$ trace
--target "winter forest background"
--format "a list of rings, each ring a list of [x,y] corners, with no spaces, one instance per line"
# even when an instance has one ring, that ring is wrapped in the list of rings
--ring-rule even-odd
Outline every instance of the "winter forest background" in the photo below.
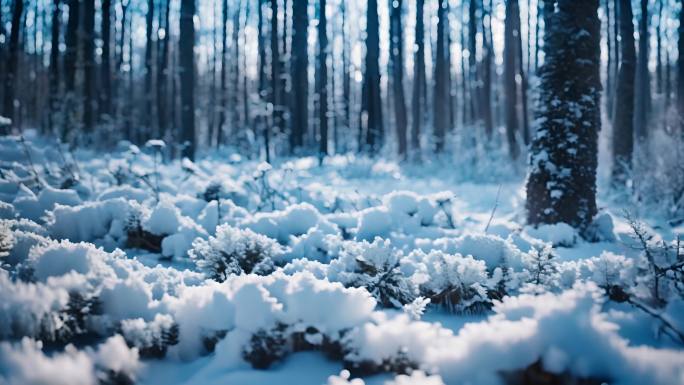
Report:
[[[387,384],[684,384],[684,49],[684,2],[675,0],[0,0],[0,384]]]

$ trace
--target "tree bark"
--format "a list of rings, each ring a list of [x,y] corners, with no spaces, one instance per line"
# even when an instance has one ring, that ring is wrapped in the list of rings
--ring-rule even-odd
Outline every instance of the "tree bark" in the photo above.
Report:
[[[20,30],[23,18],[24,8],[24,0],[14,0],[12,11],[11,28],[10,34],[9,49],[7,59],[4,88],[3,113],[6,118],[15,119],[16,89],[16,81],[19,58],[19,38]]]
[[[613,157],[612,184],[619,186],[624,186],[630,174],[634,141],[634,117],[636,62],[637,62],[634,36],[633,16],[631,4],[631,0],[620,0],[620,15],[619,24],[622,53],[617,83],[613,133]]]
[[[97,100],[95,94],[95,84],[96,80],[95,63],[95,39],[96,39],[94,27],[95,19],[95,0],[84,0],[83,31],[83,35],[82,39],[83,43],[84,83],[84,102],[83,125],[86,133],[91,133],[94,131],[95,119],[95,113],[97,106]]]
[[[111,0],[102,0],[101,31],[102,42],[101,77],[101,85],[99,109],[100,118],[101,120],[109,116],[111,112],[111,26]]]
[[[328,84],[327,57],[328,44],[327,29],[326,6],[326,0],[320,0],[319,5],[318,36],[318,68],[317,81],[318,79],[317,89],[319,100],[319,112],[318,110],[320,136],[319,141],[319,157],[322,163],[322,158],[328,154],[328,95],[327,88]]]
[[[412,103],[412,120],[411,143],[412,150],[416,156],[420,153],[420,137],[423,120],[423,103],[422,96],[425,85],[425,63],[424,40],[424,0],[417,0],[415,32],[416,47],[414,63]]]
[[[517,68],[517,47],[516,34],[520,35],[515,20],[517,16],[519,21],[519,15],[518,0],[508,0],[506,4],[506,14],[504,30],[504,81],[506,136],[510,157],[515,160],[520,156],[520,149],[517,140],[517,136],[520,128],[519,124],[518,107],[518,96],[516,80]]]
[[[447,53],[449,48],[447,44],[445,36],[447,12],[447,6],[445,0],[439,0],[438,8],[437,37],[435,51],[434,88],[433,110],[434,129],[435,151],[440,154],[444,149],[445,145],[445,137],[448,126],[449,83],[448,79],[449,63],[447,63]]]
[[[60,77],[59,76],[59,40],[61,20],[60,0],[53,0],[53,6],[51,22],[51,45],[50,56],[49,79],[50,97],[49,101],[48,124],[49,129],[52,133],[55,128],[55,117],[59,110]]]
[[[636,95],[635,118],[635,133],[638,141],[638,145],[643,145],[646,149],[646,141],[648,137],[648,125],[651,96],[650,93],[650,75],[648,67],[649,53],[649,34],[648,29],[649,25],[648,18],[648,0],[641,0],[641,13],[639,25],[639,47],[636,84],[637,90]]]
[[[601,26],[598,16],[598,0],[558,0],[555,8],[552,0],[545,0],[546,33],[544,39],[545,62],[541,70],[540,99],[537,120],[541,122],[532,144],[529,175],[527,183],[527,217],[529,225],[549,224],[564,222],[583,231],[590,225],[596,212],[596,172],[598,160],[598,133],[600,129],[600,32]]]
[[[383,135],[382,110],[380,83],[381,78],[379,66],[379,21],[377,7],[377,0],[369,0],[367,4],[367,11],[365,71],[362,88],[362,99],[361,126],[365,128],[365,142],[361,147],[370,154],[377,154],[382,147]]]
[[[298,0],[293,2],[293,21],[292,46],[292,59],[291,63],[292,77],[292,119],[290,139],[290,151],[293,153],[303,146],[305,133],[308,131],[308,61],[307,46],[308,18],[307,14],[308,0]]]
[[[401,18],[403,0],[399,0],[390,2],[390,56],[392,75],[392,85],[396,131],[398,140],[398,153],[400,158],[405,159],[407,152],[407,118],[403,79],[404,72],[402,23]]]
[[[154,31],[153,26],[155,5],[154,0],[148,0],[147,4],[146,25],[146,43],[144,64],[145,70],[145,78],[144,101],[145,109],[143,112],[143,121],[146,129],[145,138],[151,137],[153,129],[152,117],[153,115],[153,54],[153,37]]]
[[[195,122],[194,115],[195,111],[194,90],[195,83],[194,66],[194,56],[195,32],[193,19],[195,14],[195,0],[181,0],[180,21],[179,53],[181,97],[181,116],[182,128],[180,137],[182,146],[181,156],[194,160],[196,146],[195,131]]]

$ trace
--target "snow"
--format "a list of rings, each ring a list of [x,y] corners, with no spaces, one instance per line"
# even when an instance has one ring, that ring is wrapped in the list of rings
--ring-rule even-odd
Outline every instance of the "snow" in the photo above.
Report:
[[[669,227],[661,217],[645,217],[651,257],[638,248],[627,220],[611,214],[622,208],[613,201],[599,202],[603,208],[583,235],[564,223],[529,227],[523,221],[524,192],[519,181],[465,182],[444,164],[430,161],[421,166],[372,161],[361,157],[330,157],[321,168],[313,157],[268,164],[210,153],[194,162],[155,162],[152,151],[136,152],[122,144],[122,150],[103,157],[83,149],[76,152],[83,183],[71,188],[41,187],[14,178],[0,181],[0,383],[95,384],[115,374],[146,384],[294,383],[305,385],[498,384],[537,363],[544,374],[594,379],[621,384],[684,384],[684,355],[681,342],[664,321],[677,330],[684,330],[684,302],[676,270],[659,275],[659,302],[654,299],[654,271],[649,258],[663,270],[678,262],[674,242],[682,227]],[[37,163],[54,159],[47,144],[26,142]],[[30,175],[17,153],[10,151],[0,154],[3,161],[14,158],[11,175]],[[138,177],[151,173],[156,166],[160,189],[158,195]],[[121,164],[122,178],[114,180],[108,169]],[[253,369],[266,357],[268,369]],[[498,205],[485,234],[495,201]],[[650,309],[656,317],[631,304]]]

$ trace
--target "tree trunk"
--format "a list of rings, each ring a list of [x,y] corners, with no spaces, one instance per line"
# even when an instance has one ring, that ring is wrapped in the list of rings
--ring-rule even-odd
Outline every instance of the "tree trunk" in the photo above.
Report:
[[[362,97],[361,126],[365,128],[365,143],[360,147],[365,149],[370,154],[377,154],[382,147],[383,135],[381,94],[380,85],[379,50],[379,22],[377,6],[377,0],[369,0],[367,4],[367,11],[365,71],[362,88]]]
[[[153,26],[155,5],[153,0],[148,0],[147,4],[146,25],[146,43],[144,64],[145,68],[145,78],[144,101],[145,108],[143,112],[143,119],[144,125],[147,131],[145,134],[145,139],[150,138],[153,130],[152,126],[153,106],[153,86],[152,82],[153,76],[153,37],[154,31]]]
[[[683,139],[684,138],[684,1],[680,1],[683,5],[682,9],[680,10],[679,17],[678,40],[677,74],[677,107],[679,115],[680,125],[680,131]]]
[[[516,34],[520,34],[515,21],[516,16],[519,20],[518,0],[508,0],[506,4],[506,14],[504,32],[504,82],[505,104],[506,135],[508,146],[509,154],[513,160],[517,159],[520,153],[517,137],[519,129],[519,119],[517,111],[518,105],[518,96],[516,80],[517,68],[516,64],[517,50]]]
[[[318,58],[317,91],[319,99],[319,130],[320,134],[319,143],[319,158],[321,162],[324,156],[328,155],[328,95],[327,88],[328,84],[327,57],[328,44],[327,29],[326,6],[326,0],[320,0],[319,5],[318,36]]]
[[[164,33],[158,37],[158,59],[157,84],[157,106],[159,133],[159,137],[163,138],[167,137],[168,131],[168,98],[167,93],[169,78],[168,68],[170,27],[169,21],[170,9],[170,4],[171,0],[165,0],[163,19],[159,27],[164,29]]]
[[[636,86],[637,87],[635,113],[635,132],[638,145],[646,147],[646,142],[648,135],[648,125],[651,95],[650,94],[650,76],[648,67],[649,53],[649,36],[648,29],[649,25],[648,18],[648,0],[641,0],[641,14],[639,26],[639,51],[638,56]]]
[[[95,113],[97,105],[95,94],[96,81],[95,62],[95,39],[96,39],[94,27],[95,21],[95,0],[84,0],[83,31],[83,39],[84,87],[84,107],[83,122],[85,133],[91,133],[94,131],[95,119]]]
[[[271,57],[271,96],[270,101],[273,108],[273,127],[277,132],[281,132],[284,127],[283,120],[283,114],[284,110],[282,104],[282,83],[281,58],[279,46],[278,20],[277,16],[278,12],[278,0],[271,0],[271,37],[270,41]]]
[[[227,32],[228,10],[228,0],[222,0],[222,20],[221,24],[222,28],[221,45],[222,49],[221,54],[220,89],[217,135],[217,146],[224,144],[224,134],[226,118],[227,102],[227,59]],[[233,39],[233,44],[237,44],[237,39]],[[234,84],[234,89],[237,84],[237,80]],[[235,12],[239,12],[239,8],[237,8]],[[235,23],[232,28],[236,29]]]
[[[656,58],[657,92],[660,94],[663,90],[663,71],[662,48],[662,38],[663,10],[663,4],[664,0],[658,0],[658,22],[656,30]]]
[[[308,4],[308,0],[298,0],[293,2],[293,28],[291,48],[292,54],[291,62],[292,78],[292,120],[290,138],[290,150],[293,154],[299,147],[300,149],[303,145],[304,134],[308,131],[308,67],[307,42],[308,20],[307,12]]]
[[[415,29],[415,43],[416,47],[414,63],[412,103],[412,120],[411,143],[412,150],[417,156],[420,151],[420,138],[421,128],[423,121],[423,101],[421,97],[425,86],[425,63],[424,40],[424,14],[424,0],[417,0],[416,20]]]
[[[484,53],[483,76],[482,107],[483,121],[486,135],[488,140],[491,140],[494,128],[493,126],[492,105],[492,71],[495,65],[494,60],[495,53],[493,47],[491,24],[492,0],[490,0],[487,12],[490,17],[487,18],[488,22],[488,26],[484,24],[484,17],[483,20],[483,47]],[[484,3],[482,3],[483,13],[485,12]]]
[[[102,42],[101,77],[101,85],[99,111],[100,117],[101,120],[109,116],[111,112],[111,26],[111,0],[102,0],[101,31]]]
[[[181,0],[180,21],[179,53],[181,96],[181,116],[182,128],[180,137],[183,148],[181,155],[190,159],[194,160],[196,145],[195,135],[194,102],[194,88],[195,84],[194,65],[194,56],[195,32],[193,20],[195,13],[195,0]]]
[[[596,204],[596,173],[598,158],[598,133],[600,129],[600,32],[601,26],[598,16],[598,0],[557,0],[557,8],[553,11],[553,1],[547,0],[545,4],[546,33],[544,39],[545,62],[541,70],[540,99],[537,120],[541,122],[532,144],[529,175],[527,183],[527,218],[530,225],[564,222],[581,230],[588,227],[597,211]]]
[[[403,47],[403,38],[401,17],[403,0],[399,0],[390,2],[390,60],[392,72],[392,86],[394,101],[394,108],[396,131],[398,139],[398,153],[401,159],[406,158],[407,148],[407,118],[403,79],[404,70]]]
[[[445,145],[445,136],[448,125],[448,118],[449,90],[448,79],[449,63],[447,63],[447,52],[449,48],[446,43],[445,33],[446,31],[447,6],[445,0],[439,0],[438,8],[437,37],[435,52],[434,89],[433,110],[434,129],[435,151],[440,154],[444,149]]]
[[[636,53],[634,37],[633,14],[630,0],[620,0],[620,16],[619,23],[622,54],[617,82],[616,97],[613,132],[613,158],[612,183],[618,186],[624,186],[630,173],[632,160],[634,129],[635,84],[636,68]]]
[[[59,43],[61,20],[60,0],[53,0],[53,6],[51,22],[51,45],[50,56],[49,79],[49,85],[50,93],[48,119],[48,126],[51,133],[54,133],[55,126],[55,117],[59,110],[59,95],[60,91],[59,62]]]
[[[19,38],[20,30],[23,18],[24,8],[24,0],[14,0],[12,11],[11,28],[10,34],[9,49],[7,56],[7,61],[4,88],[4,99],[3,114],[8,118],[15,119],[16,89],[16,81],[19,58]]]
[[[341,7],[340,11],[342,19],[342,37],[343,41],[342,64],[343,111],[345,131],[351,131],[352,126],[351,121],[351,110],[350,106],[351,88],[351,83],[349,55],[350,50],[349,33],[347,29],[347,17],[346,0],[340,0]],[[347,140],[343,140],[341,148],[342,152],[347,152]],[[335,149],[340,152],[340,147]],[[339,145],[336,141],[336,147]],[[346,135],[345,139],[349,137]]]

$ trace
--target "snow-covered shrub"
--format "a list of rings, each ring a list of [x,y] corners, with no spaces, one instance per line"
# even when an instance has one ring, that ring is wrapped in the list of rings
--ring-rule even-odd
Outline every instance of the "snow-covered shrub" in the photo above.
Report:
[[[392,217],[388,209],[383,206],[379,206],[366,209],[360,212],[358,226],[356,234],[356,239],[360,240],[371,241],[377,237],[388,238],[392,229]]]
[[[392,316],[382,313],[377,313],[374,320],[352,330],[345,336],[343,343],[347,353],[345,357],[345,367],[356,374],[365,375],[381,372],[407,373],[413,369],[417,369],[428,353],[430,345],[444,337],[452,337],[451,332],[436,325],[420,321],[413,321],[407,316],[403,314]]]
[[[524,231],[533,238],[538,239],[544,242],[550,243],[555,247],[572,247],[578,242],[579,235],[576,229],[565,223],[560,222],[555,224],[542,224],[535,227],[529,226],[525,227]]]
[[[523,255],[523,260],[526,266],[526,269],[529,275],[527,281],[537,287],[553,287],[555,282],[554,279],[558,269],[553,256],[551,244],[548,244],[540,249],[533,247],[529,253]]]
[[[275,362],[283,358],[287,353],[287,345],[288,341],[286,333],[288,327],[283,324],[279,324],[269,330],[263,329],[258,330],[251,336],[248,344],[243,348],[242,355],[244,359],[257,369],[267,369]]]
[[[0,339],[19,338],[26,336],[36,338],[42,336],[54,340],[64,321],[60,315],[60,311],[66,309],[69,299],[69,294],[65,289],[53,288],[41,283],[35,284],[18,281],[12,281],[6,271],[0,269],[0,301],[2,305],[0,309]]]
[[[179,333],[179,327],[170,315],[162,314],[157,314],[152,322],[147,322],[141,318],[123,320],[120,325],[121,333],[129,346],[137,348],[141,357],[152,358],[163,358],[166,354],[168,347],[178,343]]]
[[[340,253],[340,257],[330,263],[328,271],[328,278],[341,283],[348,287],[365,287],[378,301],[381,306],[400,308],[404,305],[413,301],[416,296],[416,288],[410,278],[403,274],[400,268],[401,254],[393,248],[390,241],[377,238],[371,243],[366,241],[345,243]]]
[[[81,385],[110,384],[131,384],[135,382],[140,366],[137,349],[128,349],[122,337],[117,335],[106,340],[95,349],[89,348],[78,350],[72,345],[68,345],[63,352],[47,354],[43,352],[43,342],[25,338],[13,345],[6,342],[0,343],[0,383],[13,385],[18,384]]]
[[[583,233],[583,237],[589,241],[596,242],[613,242],[617,239],[614,230],[614,221],[612,215],[605,211],[601,211],[594,217],[592,222],[588,228]]]
[[[293,238],[291,250],[285,256],[286,260],[291,260],[299,258],[304,258],[315,261],[328,262],[333,258],[338,256],[342,242],[342,238],[337,234],[330,234],[326,232],[318,227],[310,228],[307,233],[294,239]]]
[[[487,292],[488,278],[485,263],[480,260],[475,260],[470,256],[464,257],[459,254],[454,255],[435,250],[427,253],[418,250],[411,253],[407,258],[417,266],[412,278],[419,286],[421,294],[431,300],[431,302],[439,305],[454,313],[478,313],[490,307],[491,303]]]
[[[312,228],[317,227],[326,233],[330,234],[338,232],[336,226],[321,215],[316,208],[306,202],[288,206],[285,210],[266,213],[258,213],[251,218],[247,218],[240,223],[240,226],[250,229],[257,233],[264,235],[277,240],[280,244],[288,244],[292,238],[306,234]]]
[[[468,233],[456,238],[440,238],[420,247],[427,252],[431,249],[440,250],[450,254],[460,254],[464,256],[470,255],[475,259],[484,261],[488,270],[493,271],[496,267],[509,268],[519,271],[523,268],[522,253],[512,241],[495,235],[479,234],[472,234]]]
[[[384,383],[386,385],[445,385],[442,379],[439,375],[427,375],[424,371],[418,370],[414,370],[409,375],[401,374],[397,376],[392,380]]]
[[[199,268],[211,278],[220,282],[225,281],[229,275],[252,274],[267,274],[274,270],[274,261],[281,253],[281,248],[275,241],[265,236],[256,233],[249,229],[241,229],[226,225],[222,225],[217,228],[216,235],[207,239],[197,238],[193,243],[193,247],[189,253]]]
[[[84,241],[92,241],[104,237],[113,231],[117,230],[117,226],[122,226],[127,216],[129,209],[129,203],[121,198],[96,202],[88,202],[74,207],[57,205],[52,211],[47,213],[46,226],[51,236],[58,239],[67,239],[75,242]],[[111,234],[116,235],[124,236],[122,234]]]

